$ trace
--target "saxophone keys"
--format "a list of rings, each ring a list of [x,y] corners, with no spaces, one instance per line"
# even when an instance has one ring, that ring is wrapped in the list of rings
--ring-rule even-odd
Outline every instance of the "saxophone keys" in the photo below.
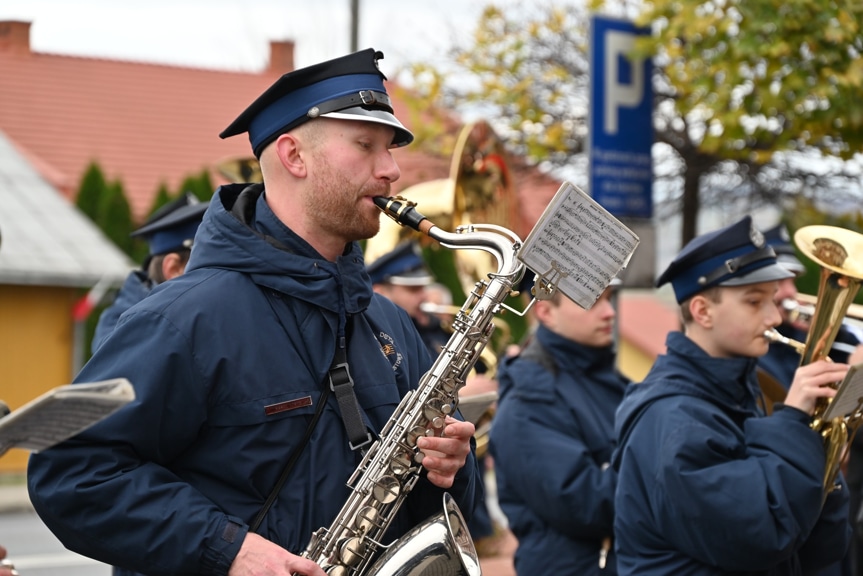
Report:
[[[344,539],[340,544],[339,549],[339,559],[345,565],[339,568],[343,568],[357,565],[364,557],[366,547],[363,541],[360,537],[352,537]],[[335,572],[331,572],[333,575]]]
[[[377,525],[380,515],[378,511],[373,506],[365,506],[360,509],[355,519],[355,528],[363,533],[369,533],[371,528]]]
[[[433,436],[434,434],[433,430],[431,430],[424,426],[417,425],[412,428],[407,434],[405,439],[407,443],[411,448],[415,448],[418,438],[425,436]]]
[[[374,485],[372,489],[372,495],[375,500],[382,504],[390,504],[401,494],[401,486],[396,478],[390,475],[384,475]]]
[[[405,450],[398,450],[393,456],[390,462],[390,470],[397,476],[401,476],[407,473],[411,467],[412,459],[412,453]]]
[[[441,415],[448,414],[445,411],[447,408],[442,399],[438,398],[432,398],[423,406],[423,415],[429,420],[439,419]]]

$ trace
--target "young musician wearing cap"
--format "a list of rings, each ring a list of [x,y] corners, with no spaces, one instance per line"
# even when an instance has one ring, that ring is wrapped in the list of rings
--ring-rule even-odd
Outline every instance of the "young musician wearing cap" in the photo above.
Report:
[[[32,457],[28,472],[30,494],[36,510],[67,548],[119,567],[121,573],[325,576],[318,563],[301,555],[315,530],[330,527],[351,492],[346,484],[376,434],[380,433],[399,403],[431,365],[431,358],[406,313],[373,292],[358,241],[378,232],[380,213],[372,198],[387,195],[400,174],[390,149],[410,143],[414,136],[394,117],[377,62],[383,55],[370,49],[284,74],[222,133],[223,138],[247,132],[262,170],[264,184],[231,184],[217,190],[201,225],[186,273],[161,287],[130,311],[77,377],[83,382],[125,376],[135,385],[135,402],[77,437]],[[446,416],[442,436],[417,438],[424,470],[390,526],[386,540],[400,535],[440,511],[447,491],[468,518],[481,491],[471,444],[474,425]],[[348,389],[344,406],[331,391]],[[353,385],[343,376],[347,364]]]
[[[547,574],[582,576],[616,575],[614,555],[611,548],[616,474],[609,464],[614,445],[614,415],[629,380],[617,371],[614,344],[614,323],[616,314],[612,301],[613,287],[608,288],[588,311],[558,292],[551,300],[536,302],[533,309],[538,326],[524,350],[503,362],[499,372],[500,396],[490,435],[490,448],[495,466],[498,500],[519,543],[515,556],[515,569],[520,576]]]
[[[189,259],[195,235],[208,203],[200,201],[190,193],[186,193],[154,212],[143,226],[133,232],[130,236],[143,238],[148,242],[149,252],[140,269],[132,271],[128,276],[109,307],[104,310],[99,318],[92,343],[92,350],[95,351],[110,335],[117,323],[121,314],[140,301],[157,285],[183,274]]]
[[[790,276],[748,216],[735,224],[696,238],[687,244],[659,278],[657,287],[670,282],[681,308],[683,331],[668,334],[666,355],[660,356],[643,382],[630,387],[616,415],[617,448],[612,463],[618,471],[614,529],[619,575],[806,574],[842,559],[849,542],[848,493],[844,485],[824,498],[825,449],[821,436],[808,425],[817,399],[836,395],[828,385],[842,379],[849,366],[820,360],[797,369],[785,402],[766,418],[759,407],[755,367],[757,358],[768,350],[763,331],[779,324],[781,318],[773,300],[778,281]]]

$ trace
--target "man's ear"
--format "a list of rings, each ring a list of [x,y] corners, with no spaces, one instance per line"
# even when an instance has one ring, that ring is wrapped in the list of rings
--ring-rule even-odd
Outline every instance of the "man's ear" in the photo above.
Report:
[[[301,152],[303,143],[293,133],[287,133],[278,137],[275,143],[276,152],[281,163],[289,173],[298,178],[306,177],[307,169],[304,156]]]
[[[169,253],[162,259],[162,274],[166,281],[174,278],[183,274],[185,270],[186,264],[178,253]]]
[[[694,322],[705,328],[711,328],[713,324],[713,317],[714,311],[713,306],[713,302],[703,294],[698,294],[690,299],[689,306],[689,310]]]
[[[548,301],[538,300],[533,307],[534,314],[538,322],[547,327],[552,318],[551,313],[552,303]]]

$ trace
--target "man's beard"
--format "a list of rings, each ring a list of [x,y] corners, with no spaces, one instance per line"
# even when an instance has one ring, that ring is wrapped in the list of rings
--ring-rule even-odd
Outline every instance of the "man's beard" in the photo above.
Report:
[[[321,167],[325,166],[326,170],[317,172],[313,195],[306,197],[305,202],[307,213],[314,223],[331,236],[342,237],[346,243],[373,237],[380,229],[380,211],[376,208],[371,213],[369,204],[365,201],[360,201],[361,197],[369,195],[385,195],[389,192],[388,185],[382,184],[376,187],[367,186],[358,191],[328,160]]]

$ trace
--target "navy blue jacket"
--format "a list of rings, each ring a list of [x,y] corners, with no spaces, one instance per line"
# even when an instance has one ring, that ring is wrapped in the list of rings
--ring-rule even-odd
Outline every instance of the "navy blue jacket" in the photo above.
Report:
[[[615,409],[623,397],[627,380],[614,369],[615,355],[611,348],[586,347],[564,338],[540,326],[534,336],[552,363],[535,359],[529,351],[502,364],[499,375],[500,398],[490,434],[490,450],[494,461],[499,503],[519,544],[515,557],[517,574],[528,576],[551,574],[581,576],[597,574],[615,574],[613,552],[609,554],[605,570],[599,570],[599,558],[603,540],[611,537],[614,512],[615,471],[608,466],[613,448],[613,426]]]
[[[113,331],[122,313],[145,298],[153,288],[145,270],[135,270],[128,275],[112,304],[102,312],[96,325],[91,347],[93,351],[99,348]]]
[[[78,383],[126,376],[134,385],[137,399],[114,415],[68,441],[31,457],[28,473],[30,495],[37,512],[68,549],[130,571],[151,574],[226,574],[247,532],[316,409],[341,328],[351,314],[348,357],[357,396],[370,428],[379,433],[403,396],[416,385],[432,360],[407,315],[386,299],[373,294],[360,247],[352,243],[335,263],[327,262],[276,218],[263,200],[261,185],[220,187],[200,226],[186,274],[156,287],[146,299],[123,314],[115,330],[77,377]],[[332,393],[311,439],[258,532],[292,552],[301,554],[315,529],[330,525],[350,493],[346,483],[359,461],[351,449]],[[443,492],[422,476],[395,520],[391,534],[400,534],[441,509]],[[475,459],[471,456],[449,491],[468,518],[481,491]]]
[[[807,574],[841,559],[850,541],[847,487],[829,494],[822,510],[825,451],[820,437],[809,426],[809,416],[795,408],[783,407],[763,418],[756,404],[755,358],[712,358],[680,332],[670,332],[667,341],[668,354],[659,357],[643,383],[630,386],[617,414],[616,427],[619,446],[612,461],[618,470],[615,533],[619,575],[717,575],[730,573],[786,576]]]

